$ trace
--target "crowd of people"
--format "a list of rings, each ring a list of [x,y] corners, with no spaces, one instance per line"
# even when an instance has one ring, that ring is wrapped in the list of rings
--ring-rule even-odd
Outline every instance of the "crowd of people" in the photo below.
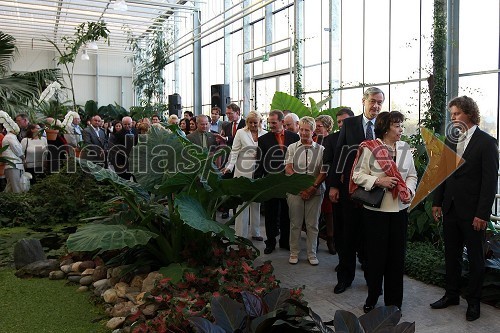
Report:
[[[334,119],[327,115],[300,118],[290,111],[270,110],[266,129],[261,114],[251,110],[244,120],[239,106],[233,102],[223,110],[216,106],[211,108],[210,116],[185,111],[181,120],[174,114],[167,119],[167,124],[177,124],[187,139],[210,154],[223,147],[230,147],[230,155],[217,158],[216,164],[224,178],[243,177],[254,179],[277,173],[312,175],[314,183],[296,194],[288,194],[286,198],[273,198],[264,203],[265,233],[265,254],[271,254],[278,245],[289,252],[288,263],[295,265],[300,261],[302,231],[306,232],[305,252],[308,262],[314,266],[320,264],[317,255],[320,220],[324,221],[328,249],[331,254],[338,254],[337,282],[333,290],[335,294],[345,293],[354,280],[358,259],[369,290],[363,307],[365,314],[375,308],[382,294],[386,306],[393,305],[401,309],[404,295],[403,277],[408,223],[408,208],[416,192],[418,180],[410,145],[402,140],[404,116],[400,111],[381,112],[385,99],[384,91],[376,87],[369,87],[361,98],[362,113],[356,116],[350,108],[339,109],[335,119],[340,130],[332,134]],[[456,171],[435,190],[433,213],[436,221],[443,221],[446,270],[446,294],[430,306],[435,310],[458,304],[460,300],[461,257],[463,244],[467,245],[470,267],[470,279],[465,295],[468,304],[466,319],[471,321],[481,317],[479,304],[484,273],[484,256],[483,247],[486,227],[496,192],[498,165],[498,150],[496,140],[479,129],[479,108],[470,97],[462,96],[450,100],[449,106],[454,135],[448,136],[445,143],[463,159],[459,164],[452,163],[451,168]],[[19,178],[24,171],[34,174],[33,183],[44,174],[46,151],[62,145],[75,147],[80,140],[88,147],[82,157],[112,169],[123,178],[133,180],[128,163],[130,152],[141,134],[147,134],[152,126],[163,126],[158,115],[135,122],[130,116],[106,124],[98,114],[92,117],[85,128],[80,128],[80,119],[77,114],[67,126],[67,133],[51,142],[41,134],[44,124],[30,124],[25,114],[16,115],[14,122],[2,113],[0,117],[2,147],[9,145],[3,156],[12,158],[13,164],[4,165],[3,172],[7,181],[6,191],[22,192]],[[239,236],[262,242],[260,203],[253,202],[236,207],[221,207],[221,218],[228,219],[230,208],[241,213],[235,217],[235,234]],[[361,191],[372,197],[375,189],[382,189],[379,204],[373,205],[353,200],[353,193]],[[440,166],[450,169],[450,161],[442,160]],[[51,156],[62,156],[56,149]]]

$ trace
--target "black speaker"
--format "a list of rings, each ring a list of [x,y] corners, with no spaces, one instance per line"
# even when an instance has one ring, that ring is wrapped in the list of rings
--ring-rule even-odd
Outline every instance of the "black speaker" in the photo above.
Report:
[[[171,95],[168,95],[168,105],[169,115],[175,114],[180,118],[182,118],[182,108],[181,97],[179,94],[175,93]]]
[[[227,84],[218,84],[214,85],[211,85],[211,105],[212,107],[217,106],[221,109],[221,116],[225,116],[226,106],[231,103],[230,102],[229,91],[229,85]]]

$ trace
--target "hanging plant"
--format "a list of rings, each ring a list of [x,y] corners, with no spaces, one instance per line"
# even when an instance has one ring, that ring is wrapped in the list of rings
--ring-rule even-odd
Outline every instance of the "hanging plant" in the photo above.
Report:
[[[72,37],[64,37],[60,39],[64,44],[65,51],[61,50],[55,41],[47,39],[48,42],[53,45],[59,55],[57,62],[58,65],[64,65],[70,82],[70,87],[72,94],[74,111],[76,108],[76,103],[73,80],[74,63],[81,48],[88,43],[97,41],[102,38],[108,40],[109,32],[105,22],[84,22],[76,27],[76,31]],[[71,64],[71,69],[70,71],[69,64]]]

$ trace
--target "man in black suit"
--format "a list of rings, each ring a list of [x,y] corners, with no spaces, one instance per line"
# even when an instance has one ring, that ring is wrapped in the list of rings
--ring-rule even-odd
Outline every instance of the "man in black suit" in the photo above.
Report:
[[[104,130],[98,125],[101,123],[101,117],[98,115],[96,115],[91,118],[91,124],[84,129],[82,133],[82,138],[85,144],[86,145],[82,151],[82,157],[91,161],[97,164],[104,166],[106,162],[106,152],[108,145]]]
[[[329,182],[333,176],[334,169],[333,165],[334,155],[340,132],[338,131],[326,136],[323,141],[324,148],[323,159],[323,163],[328,166],[328,178],[326,191],[328,193],[330,186]],[[333,241],[336,252],[342,247],[342,213],[341,215],[342,207],[339,201],[338,203],[332,203],[334,216],[333,223],[334,236]],[[353,111],[349,108],[342,108],[336,113],[336,118],[339,129],[341,129],[346,118],[353,117],[354,115]]]
[[[436,221],[443,217],[443,229],[445,249],[446,283],[446,291],[444,297],[430,305],[434,309],[440,309],[459,304],[460,298],[460,286],[463,245],[466,244],[469,263],[469,280],[465,292],[465,297],[468,303],[466,319],[472,321],[480,318],[480,300],[485,268],[484,246],[485,232],[490,216],[496,192],[499,165],[498,156],[498,147],[495,139],[478,128],[480,118],[479,109],[475,101],[465,95],[451,100],[448,106],[450,110],[451,120],[459,135],[447,137],[446,144],[465,160],[464,164],[459,165],[453,174],[435,190],[433,202],[433,214]],[[449,165],[450,161],[442,161]]]
[[[234,139],[237,130],[245,127],[246,123],[244,119],[241,118],[241,111],[239,106],[234,103],[232,103],[226,106],[226,115],[229,121],[222,125],[221,139],[229,146],[232,146]]]
[[[338,282],[334,289],[334,293],[339,294],[344,292],[351,284],[355,276],[356,260],[356,251],[363,262],[362,243],[362,209],[349,198],[348,190],[351,171],[359,144],[364,140],[376,138],[373,131],[375,119],[381,110],[385,97],[383,91],[375,86],[365,89],[362,100],[363,108],[363,114],[356,117],[346,118],[340,131],[334,155],[333,163],[334,169],[330,173],[330,185],[329,198],[334,203],[342,202],[342,221],[341,234],[336,236],[342,238],[342,245],[338,250],[339,262],[337,270],[337,278]]]
[[[269,113],[268,120],[270,131],[258,138],[258,150],[256,159],[258,164],[255,173],[255,177],[258,178],[268,174],[284,172],[285,164],[284,164],[287,147],[291,144],[299,140],[299,135],[289,131],[285,131],[283,127],[284,123],[284,116],[282,110],[273,110]],[[276,246],[276,237],[280,234],[279,247],[289,250],[289,237],[290,223],[287,202],[285,198],[276,198],[265,202],[265,211],[264,209],[266,234],[267,238],[264,253],[269,254],[273,252]]]

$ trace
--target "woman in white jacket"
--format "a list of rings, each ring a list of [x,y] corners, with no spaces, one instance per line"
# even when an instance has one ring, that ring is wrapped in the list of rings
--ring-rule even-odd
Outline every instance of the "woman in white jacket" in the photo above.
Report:
[[[366,260],[365,275],[368,286],[368,295],[363,309],[366,314],[376,306],[384,282],[384,302],[386,306],[394,305],[401,309],[403,297],[403,279],[408,219],[407,209],[415,193],[417,182],[417,175],[410,146],[406,142],[400,141],[403,130],[402,123],[404,119],[403,114],[397,111],[379,113],[377,117],[374,129],[377,140],[367,140],[361,143],[354,163],[349,190],[351,194],[360,186],[368,191],[376,187],[386,188],[380,208],[375,208],[365,205],[363,210],[364,224],[364,240],[366,248]]]
[[[262,118],[259,113],[252,111],[247,115],[246,122],[246,126],[236,132],[233,143],[229,159],[222,171],[224,173],[231,172],[234,168],[234,177],[244,177],[252,179],[253,177],[256,165],[256,155],[258,147],[258,138],[268,132],[261,128]],[[235,220],[235,235],[247,238],[249,233],[248,226],[250,224],[251,239],[260,241],[264,240],[260,234],[260,203],[252,202],[249,206],[238,215]],[[236,209],[238,210],[243,206],[241,205]]]
[[[21,178],[24,172],[23,159],[23,152],[22,147],[16,136],[19,132],[19,127],[10,117],[6,112],[0,110],[0,120],[7,132],[2,142],[2,147],[9,146],[2,154],[3,157],[9,158],[14,165],[8,164],[5,165],[5,177],[7,181],[5,192],[11,192],[18,193],[23,192],[23,187],[21,182]]]

